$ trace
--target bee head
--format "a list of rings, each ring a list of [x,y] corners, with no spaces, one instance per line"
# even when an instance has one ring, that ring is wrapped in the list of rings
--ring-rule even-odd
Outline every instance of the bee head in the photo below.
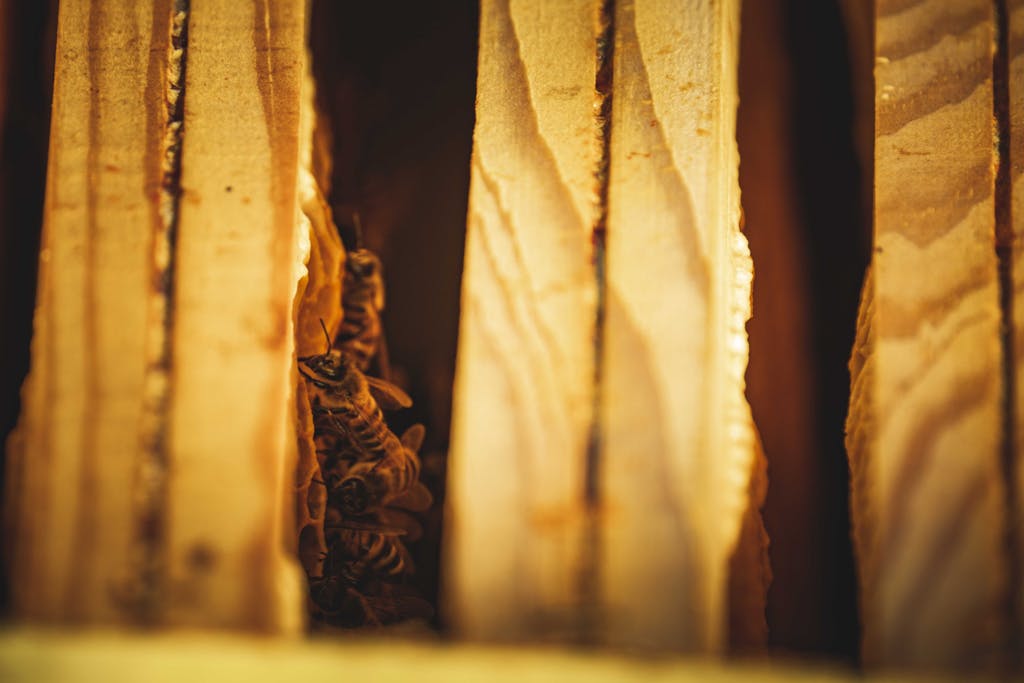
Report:
[[[346,268],[351,272],[354,277],[362,279],[368,279],[377,275],[380,271],[380,262],[377,256],[372,252],[366,249],[358,249],[349,253],[346,263]]]
[[[352,362],[339,351],[332,348],[332,340],[322,319],[320,324],[325,336],[326,346],[324,353],[315,355],[298,358],[300,373],[321,388],[325,388],[325,383],[338,383],[351,373]]]
[[[300,366],[304,366],[308,371],[302,373],[315,380],[340,381],[346,374],[346,360],[339,351],[333,350],[327,353],[298,359]]]

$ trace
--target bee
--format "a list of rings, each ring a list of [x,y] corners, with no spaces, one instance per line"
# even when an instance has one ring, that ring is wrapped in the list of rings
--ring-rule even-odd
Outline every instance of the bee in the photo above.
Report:
[[[331,348],[328,335],[328,348],[323,354],[299,359],[299,370],[309,383],[315,429],[319,436],[332,437],[333,445],[327,469],[328,502],[347,515],[358,515],[373,507],[408,494],[413,494],[412,509],[419,509],[425,495],[429,508],[429,493],[418,481],[420,464],[417,452],[423,438],[423,427],[419,425],[409,428],[400,440],[385,423],[381,407],[398,408],[411,406],[411,399],[400,388],[386,381],[364,375],[351,357]],[[354,462],[344,468],[345,475],[332,479],[331,472],[340,468],[337,461]]]
[[[428,604],[412,595],[401,596],[397,586],[388,583],[413,572],[412,561],[400,538],[405,532],[400,529],[388,527],[372,522],[350,521],[326,527],[333,539],[324,558],[322,574],[310,580],[310,597],[325,620],[344,626],[377,625],[417,616],[428,618],[433,613]]]
[[[375,461],[359,461],[350,467],[346,475],[329,495],[330,501],[332,494],[343,513],[357,516],[378,505],[388,504],[414,511],[427,510],[432,501],[429,491],[419,482],[420,464],[417,452],[423,440],[424,428],[418,424],[409,428],[400,439],[400,448],[391,447],[384,457]]]
[[[381,262],[377,255],[361,246],[361,226],[357,213],[354,217],[356,241],[356,248],[349,251],[346,259],[342,293],[343,318],[336,341],[338,346],[344,354],[352,357],[360,370],[366,373],[376,355],[381,376],[388,377],[390,372],[381,324],[381,314],[385,305],[385,293]]]

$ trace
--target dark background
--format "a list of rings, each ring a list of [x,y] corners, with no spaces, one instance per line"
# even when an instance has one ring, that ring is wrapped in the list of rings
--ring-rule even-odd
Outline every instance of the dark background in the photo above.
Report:
[[[20,385],[28,369],[35,282],[45,185],[56,14],[56,1],[0,0],[0,437],[5,440],[18,418]],[[9,590],[4,563],[0,563],[0,608],[7,608]],[[0,466],[0,491],[4,491],[4,469]]]
[[[854,660],[858,642],[855,584],[849,538],[847,465],[842,441],[849,382],[846,365],[853,338],[858,293],[868,256],[867,194],[871,179],[863,177],[854,130],[855,93],[870,92],[870,70],[849,61],[867,54],[862,34],[849,45],[839,4],[821,0],[747,0],[744,4],[738,130],[745,223],[756,265],[748,393],[769,461],[770,486],[764,514],[769,534],[775,579],[769,594],[770,644],[775,651]],[[458,322],[458,304],[474,104],[477,4],[470,0],[441,2],[347,3],[314,1],[312,37],[321,111],[332,136],[322,139],[333,151],[330,200],[344,235],[351,238],[352,213],[359,212],[367,246],[382,255],[389,292],[384,324],[396,379],[410,389],[417,405],[398,421],[427,423],[423,479],[441,498]],[[9,433],[17,418],[19,389],[27,368],[45,176],[55,21],[54,2],[0,0],[0,436]],[[435,593],[441,507],[436,507],[416,556],[423,591]],[[0,575],[0,603],[6,605],[6,583]]]

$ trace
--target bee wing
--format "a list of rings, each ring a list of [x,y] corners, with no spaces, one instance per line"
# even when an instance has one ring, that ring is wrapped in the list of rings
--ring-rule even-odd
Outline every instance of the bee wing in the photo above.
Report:
[[[423,531],[421,524],[408,512],[404,510],[390,507],[384,507],[376,510],[376,516],[381,523],[389,527],[393,527],[402,529],[406,532],[405,541],[414,542],[418,540],[422,537]]]
[[[380,595],[367,596],[367,600],[375,611],[378,618],[385,623],[416,618],[428,619],[433,616],[434,611],[430,603],[420,597],[411,586],[399,584],[385,584],[380,587]]]
[[[431,507],[433,500],[430,491],[420,482],[416,482],[413,486],[387,503],[391,507],[400,508],[415,512],[423,512]]]
[[[403,446],[414,453],[418,453],[425,436],[425,427],[421,424],[415,424],[407,429],[401,436],[401,442]]]
[[[380,406],[385,409],[394,410],[401,408],[409,408],[412,404],[412,400],[407,393],[397,386],[389,382],[378,378],[367,376],[366,379],[371,393],[377,401]]]
[[[426,600],[412,596],[396,596],[392,597],[364,597],[364,603],[373,613],[372,617],[378,624],[388,624],[411,619],[430,619],[434,613],[432,606]]]

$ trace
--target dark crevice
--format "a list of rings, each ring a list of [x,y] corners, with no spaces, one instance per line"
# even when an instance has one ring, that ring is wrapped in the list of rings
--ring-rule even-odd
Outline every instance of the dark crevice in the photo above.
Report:
[[[125,598],[136,619],[143,624],[154,624],[162,607],[160,603],[164,580],[166,511],[168,498],[167,483],[169,460],[167,439],[171,390],[169,378],[173,347],[174,273],[181,190],[181,174],[189,11],[190,0],[173,0],[169,6],[170,16],[154,17],[154,23],[163,21],[170,32],[167,54],[152,57],[162,62],[166,58],[166,72],[162,74],[165,117],[162,128],[160,186],[157,223],[153,237],[151,264],[153,275],[150,308],[159,335],[148,358],[141,456],[136,476],[138,490],[135,531],[139,556]]]
[[[6,77],[0,79],[0,151],[0,318],[3,322],[3,333],[0,337],[0,491],[7,491],[8,477],[4,443],[16,423],[21,408],[20,389],[28,370],[45,188],[57,13],[56,0],[0,3],[0,69],[5,69]],[[10,608],[9,563],[15,558],[9,557],[11,537],[7,533],[14,521],[10,517],[4,521],[4,562],[0,562],[0,615],[6,616]],[[13,511],[12,501],[4,500],[4,511]]]
[[[768,590],[767,618],[769,650],[856,662],[859,648],[857,589],[850,533],[848,463],[843,438],[850,388],[847,363],[853,343],[861,285],[869,257],[868,205],[863,189],[871,190],[870,167],[860,168],[855,139],[855,94],[868,90],[872,65],[855,62],[858,35],[848,35],[838,3],[809,0],[745,0],[742,10],[738,136],[744,226],[754,263],[753,317],[749,323],[750,361],[747,372],[747,393],[768,461],[768,491],[763,511],[774,578]]]
[[[1021,641],[1022,631],[1021,617],[1018,613],[1021,595],[1021,560],[1018,529],[1020,506],[1016,472],[1016,423],[1017,397],[1014,304],[1014,234],[1012,221],[1011,136],[1009,77],[1009,18],[1006,0],[993,0],[996,38],[993,59],[993,108],[996,128],[997,156],[994,190],[995,234],[1001,314],[1000,336],[1001,340],[1003,384],[1001,468],[1004,485],[1005,527],[1005,548],[1007,567],[1007,593],[1005,603],[1007,670],[1016,671],[1021,666],[1021,655],[1018,645]]]
[[[602,407],[602,388],[606,302],[606,247],[610,174],[615,34],[615,0],[602,0],[598,9],[597,23],[598,29],[595,54],[595,122],[599,154],[595,171],[596,197],[594,222],[591,235],[596,294],[594,326],[594,346],[593,389],[590,425],[584,465],[584,508],[587,512],[584,534],[578,586],[581,624],[580,637],[586,644],[593,644],[597,637],[600,615],[594,613],[594,607],[599,604],[600,577],[599,573],[601,546],[599,515],[601,502],[600,489],[601,462],[600,419]]]
[[[869,257],[861,192],[864,185],[853,136],[855,110],[848,39],[837,4],[806,0],[787,1],[787,36],[793,66],[796,98],[791,130],[797,147],[795,166],[802,240],[807,249],[809,308],[815,394],[815,442],[820,478],[817,482],[819,544],[806,549],[820,559],[820,602],[814,606],[816,624],[803,645],[810,651],[856,662],[860,637],[857,606],[858,591],[850,533],[849,470],[843,435],[848,408],[850,380],[847,363],[855,338],[858,304]]]
[[[311,4],[310,45],[316,90],[317,120],[314,159],[321,159],[320,181],[344,242],[355,244],[355,214],[360,221],[362,246],[376,253],[382,261],[387,303],[381,318],[394,382],[406,389],[414,401],[411,408],[388,415],[388,425],[399,434],[416,422],[426,425],[426,438],[419,452],[422,461],[421,480],[433,495],[435,503],[422,517],[423,539],[408,545],[416,572],[410,580],[418,593],[436,606],[454,374],[474,116],[479,17],[479,0],[459,0],[443,3],[400,3],[400,11],[389,3],[345,3],[317,0]]]

